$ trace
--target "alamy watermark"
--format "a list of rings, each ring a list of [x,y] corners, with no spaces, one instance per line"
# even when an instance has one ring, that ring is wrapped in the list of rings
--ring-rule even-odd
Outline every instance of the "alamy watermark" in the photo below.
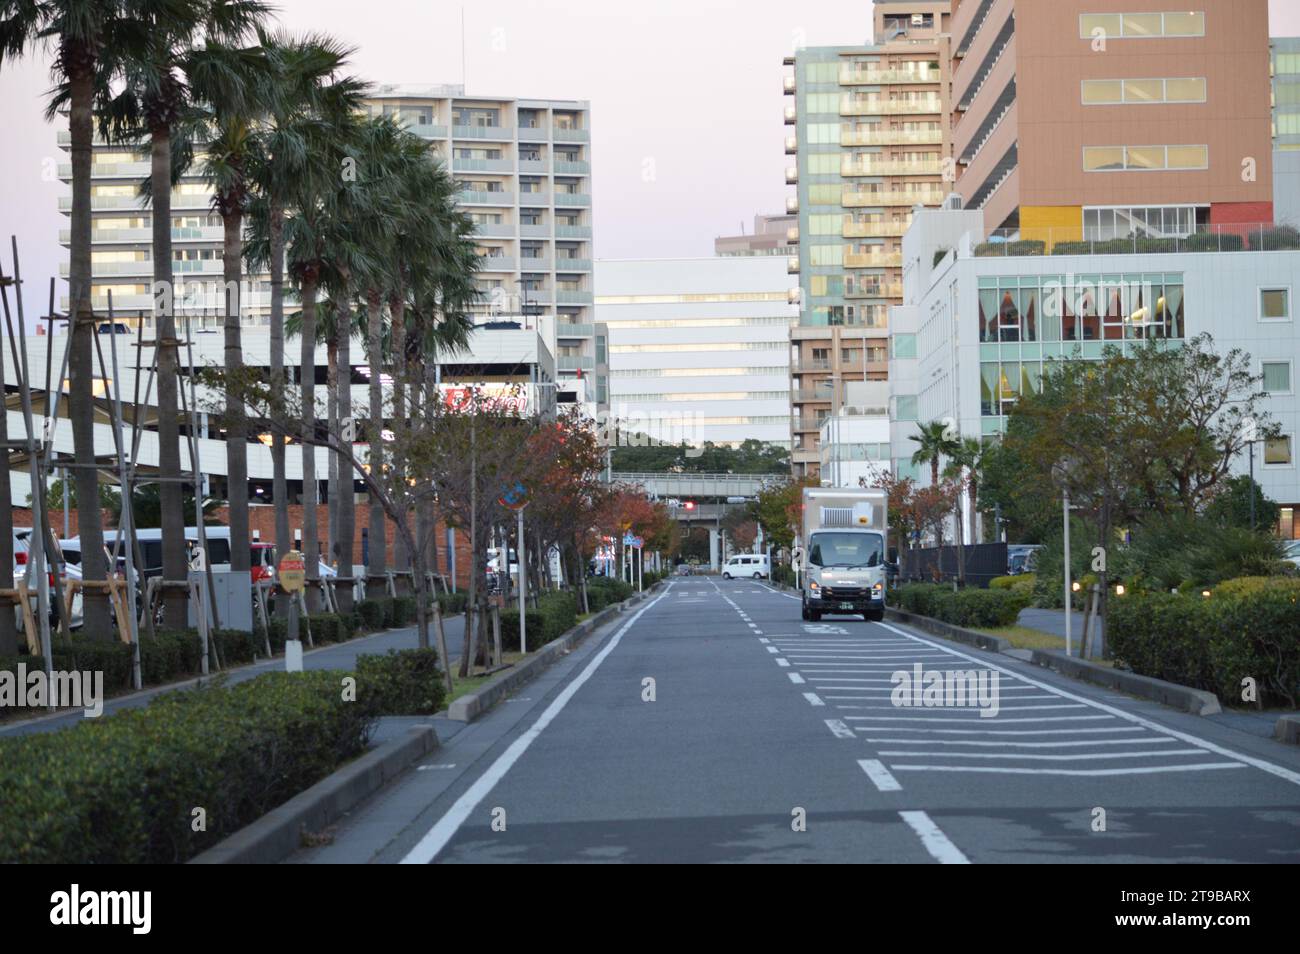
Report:
[[[0,670],[0,708],[45,708],[51,706],[62,708],[82,708],[87,719],[102,715],[104,699],[104,671],[73,671],[55,670],[48,675],[42,668],[29,671],[26,663],[18,663],[14,670]]]
[[[965,707],[978,708],[980,718],[995,718],[1000,710],[1000,674],[995,670],[925,670],[919,661],[910,670],[896,670],[890,680],[894,687],[890,696],[893,706],[903,708],[932,708]]]

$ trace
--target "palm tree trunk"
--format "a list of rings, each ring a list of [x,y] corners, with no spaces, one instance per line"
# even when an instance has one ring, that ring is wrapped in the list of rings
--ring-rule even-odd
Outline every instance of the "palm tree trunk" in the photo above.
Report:
[[[389,304],[392,333],[392,359],[394,370],[393,376],[394,380],[392,395],[393,412],[393,420],[400,425],[404,423],[406,415],[406,332],[403,294],[400,292],[391,296]],[[395,534],[394,545],[394,569],[400,571],[410,569],[410,556],[404,534]]]
[[[93,84],[90,63],[70,73],[70,137],[73,180],[70,268],[71,313],[74,317],[69,364],[69,411],[72,421],[80,534],[83,546],[83,580],[105,581],[107,569],[103,554],[103,530],[99,504],[97,472],[95,468],[93,380],[96,374],[93,361],[94,320],[91,301],[91,172],[93,131],[92,102]],[[83,590],[83,634],[91,639],[112,640],[112,625],[108,593],[97,589]],[[33,488],[33,493],[43,492],[42,488]]]
[[[370,421],[368,427],[369,465],[373,473],[382,473],[384,454],[382,433],[384,417],[382,384],[381,377],[384,365],[382,350],[382,302],[376,291],[367,297],[367,349],[369,353],[369,403]],[[368,577],[378,593],[386,583],[387,559],[387,537],[385,511],[377,496],[371,493],[369,511],[369,552]]]
[[[341,613],[350,613],[354,605],[353,575],[355,531],[355,506],[354,477],[352,464],[335,454],[337,474],[337,531],[334,536],[338,546],[340,578],[345,581],[336,594]],[[349,291],[345,288],[345,294],[340,298],[344,305],[336,317],[335,330],[337,345],[336,390],[337,418],[340,426],[352,420],[351,381],[351,358],[350,354],[352,323]]]
[[[337,569],[340,565],[338,558],[337,536],[338,520],[337,503],[339,498],[338,485],[338,459],[336,454],[330,453],[327,456],[327,497],[326,560]],[[327,367],[326,371],[327,397],[327,430],[332,434],[338,434],[337,403],[334,396],[337,388],[337,340],[331,336],[326,343]]]
[[[308,609],[314,611],[319,608],[319,590],[315,585],[319,578],[320,555],[317,520],[318,486],[315,470],[315,407],[316,281],[313,275],[301,282],[302,304],[300,377],[302,412],[301,464],[302,474],[302,520],[303,550],[306,567]]]
[[[227,455],[228,469],[227,488],[230,534],[230,565],[233,572],[248,572],[251,567],[251,558],[249,522],[247,421],[241,401],[227,401]],[[223,217],[223,276],[225,287],[224,349],[226,371],[237,378],[243,366],[241,334],[242,230],[242,211],[234,210]]]
[[[179,296],[173,282],[170,200],[171,194],[171,165],[170,126],[158,125],[151,132],[152,225],[154,296],[165,303],[158,313],[158,390],[159,462],[163,580],[185,582],[188,578],[179,435],[178,396],[178,355],[174,309]],[[164,626],[171,629],[186,628],[187,593],[179,588],[165,588],[164,593]],[[96,554],[99,549],[83,538],[83,553]],[[196,497],[202,489],[195,487]]]
[[[286,395],[287,385],[284,368],[284,320],[283,307],[284,285],[284,216],[278,200],[272,198],[270,205],[270,370],[273,394],[278,399]],[[272,496],[275,512],[275,552],[277,559],[292,550],[287,480],[285,435],[273,428],[271,451],[273,474]],[[277,614],[288,617],[288,600],[276,599]]]

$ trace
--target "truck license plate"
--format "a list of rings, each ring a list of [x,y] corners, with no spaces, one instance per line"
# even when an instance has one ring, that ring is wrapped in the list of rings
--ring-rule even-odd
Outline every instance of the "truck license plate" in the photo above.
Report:
[[[854,608],[854,604],[850,602],[843,602],[838,605],[841,610],[850,610],[850,611]]]

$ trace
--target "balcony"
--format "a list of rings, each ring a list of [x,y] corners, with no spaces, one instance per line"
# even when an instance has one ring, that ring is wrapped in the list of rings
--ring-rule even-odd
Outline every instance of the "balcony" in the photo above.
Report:
[[[517,134],[519,141],[532,142],[547,142],[550,138],[547,128],[540,126],[521,126],[517,128]]]
[[[940,175],[942,171],[940,159],[936,157],[933,161],[902,161],[854,162],[850,160],[843,160],[841,167],[841,175],[845,177],[864,176],[878,177],[889,176],[911,176]]]
[[[472,126],[452,125],[451,130],[453,139],[470,139],[504,141],[511,141],[515,139],[515,131],[512,127],[496,126]]]
[[[554,196],[555,206],[585,207],[590,206],[591,200],[591,196],[584,193],[567,193],[557,192]]]
[[[791,372],[796,373],[825,372],[831,370],[831,361],[827,358],[823,359],[811,358],[799,359],[797,358],[791,361]]]
[[[448,135],[448,131],[449,127],[445,125],[427,124],[410,124],[405,127],[407,131],[423,139],[438,140],[445,140]]]
[[[557,304],[593,304],[593,292],[589,290],[557,290],[555,294],[555,300]]]
[[[828,389],[796,389],[791,392],[791,399],[793,403],[833,402],[833,392]]]
[[[785,169],[785,183],[788,185],[796,185],[798,182],[798,168],[792,166]]]
[[[786,231],[786,239],[788,244],[798,243],[800,238],[799,226],[789,226]]]
[[[515,238],[515,225],[512,223],[484,223],[476,225],[474,234],[481,237],[504,238]]]
[[[511,256],[500,255],[496,256],[479,256],[480,271],[507,271],[512,272],[516,270],[516,264],[517,260]]]
[[[871,299],[902,299],[903,289],[901,282],[892,283],[882,282],[863,286],[855,286],[846,290],[844,296],[848,300]]]
[[[797,91],[797,82],[795,76],[783,76],[783,93],[787,95],[794,95]]]
[[[120,178],[122,177],[138,179],[148,178],[151,174],[151,164],[147,159],[138,161],[109,163],[105,162],[92,162],[92,179]],[[71,163],[60,163],[57,172],[58,178],[64,181],[70,181],[72,177],[72,168]]]
[[[800,270],[800,264],[798,256],[791,256],[787,258],[787,274],[798,274]]]
[[[855,100],[850,94],[841,98],[840,115],[845,116],[896,115],[919,115],[932,114],[937,116],[942,113],[942,104],[938,98],[922,100],[892,100],[884,98],[861,100]]]
[[[594,370],[594,358],[587,356],[575,356],[561,355],[556,358],[556,364],[557,370],[563,371]]]
[[[795,432],[819,432],[825,417],[805,416],[807,417],[795,416],[792,419],[792,427]]]
[[[509,173],[514,172],[514,159],[487,159],[454,157],[453,162],[453,171],[472,171]]]
[[[592,261],[589,259],[579,258],[557,257],[555,260],[555,270],[562,272],[590,272],[592,269]]]
[[[550,226],[543,224],[521,224],[519,227],[519,233],[521,237],[530,238],[551,238]]]
[[[554,163],[554,172],[557,174],[584,175],[590,173],[590,162],[583,160],[560,160],[556,159]]]
[[[559,322],[556,325],[556,335],[560,338],[589,338],[595,336],[595,323]]]
[[[504,206],[512,207],[515,203],[515,196],[513,192],[499,191],[463,191],[458,194],[459,201],[463,204],[472,205],[481,205]]]
[[[552,266],[552,259],[546,256],[536,256],[524,254],[519,257],[521,271],[536,272],[550,271]]]
[[[848,268],[892,268],[901,267],[902,257],[901,252],[895,253],[873,254],[854,253],[845,254],[843,258],[844,266]]]
[[[787,137],[784,141],[784,150],[786,155],[796,155],[798,151],[798,141],[797,137]]]
[[[545,174],[549,171],[546,159],[523,159],[521,158],[518,163],[518,170],[520,174]]]
[[[793,106],[786,106],[783,112],[784,120],[785,125],[795,125],[797,122],[797,109]]]
[[[537,189],[539,190],[524,191],[520,192],[518,198],[520,207],[548,207],[551,203],[551,193],[547,190]]]
[[[555,227],[555,238],[591,238],[592,233],[591,226],[583,225],[565,225],[557,224]]]
[[[873,238],[900,237],[905,234],[911,223],[909,221],[893,222],[895,221],[858,223],[846,221],[842,229],[842,238]]]
[[[842,133],[840,142],[842,146],[930,145],[942,145],[942,132],[938,130],[910,131],[902,130],[878,129]]]
[[[839,80],[840,85],[888,85],[911,84],[936,84],[941,82],[940,72],[936,70],[859,69],[846,67],[840,69]]]
[[[926,192],[896,192],[892,191],[856,192],[846,190],[842,195],[841,206],[848,208],[894,207],[904,206],[927,205],[938,206],[943,202],[944,192],[937,190]]]
[[[787,214],[797,214],[799,210],[799,202],[797,196],[786,197],[785,204],[785,210]]]
[[[92,229],[91,236],[92,242],[97,244],[116,243],[151,243],[153,237],[151,227],[140,228],[118,228]],[[221,242],[223,238],[223,228],[218,226],[194,228],[173,228],[171,232],[173,241]],[[71,229],[60,229],[59,234],[59,243],[66,245],[71,243]]]
[[[553,130],[552,140],[556,142],[589,142],[590,138],[590,133],[588,129],[568,128],[560,128],[558,127]]]

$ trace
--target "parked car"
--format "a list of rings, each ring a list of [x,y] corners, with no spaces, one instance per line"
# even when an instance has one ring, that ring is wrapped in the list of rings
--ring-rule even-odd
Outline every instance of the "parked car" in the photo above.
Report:
[[[1017,575],[1035,571],[1038,553],[1042,550],[1042,545],[1009,545],[1007,549],[1008,565],[1007,569],[1008,575]]]
[[[768,557],[764,554],[740,554],[730,558],[722,568],[722,577],[727,580],[737,577],[758,579],[770,577],[770,567]]]

